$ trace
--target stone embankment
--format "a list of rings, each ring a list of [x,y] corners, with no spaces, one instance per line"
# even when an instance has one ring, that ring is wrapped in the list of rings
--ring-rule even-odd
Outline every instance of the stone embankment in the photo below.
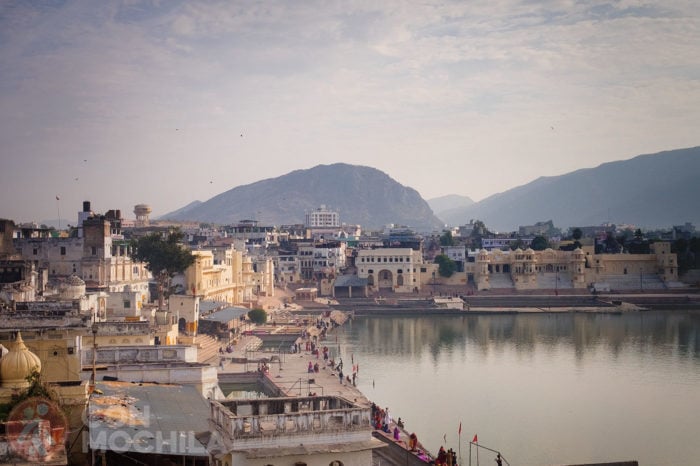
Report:
[[[627,303],[637,306],[639,310],[700,310],[700,293],[677,293],[638,293],[595,295],[587,294],[576,295],[536,294],[474,295],[462,296],[466,309],[437,308],[430,297],[402,297],[398,295],[383,299],[369,298],[336,298],[337,304],[331,306],[335,309],[351,311],[356,315],[401,314],[435,314],[492,313],[497,312],[506,313],[529,312],[617,312],[626,309],[619,309],[620,303]]]

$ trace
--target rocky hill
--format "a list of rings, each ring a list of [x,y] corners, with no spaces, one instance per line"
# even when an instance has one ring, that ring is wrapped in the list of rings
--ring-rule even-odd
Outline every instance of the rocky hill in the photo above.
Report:
[[[441,218],[443,212],[445,212],[472,205],[475,202],[470,198],[471,197],[453,194],[443,196],[426,200],[437,217]]]
[[[339,163],[330,165],[321,165],[308,169],[294,171],[285,175],[234,188],[204,202],[191,204],[161,217],[163,219],[195,221],[222,224],[232,224],[244,219],[254,219],[268,225],[304,223],[304,214],[325,204],[329,209],[339,212],[342,223],[359,224],[366,229],[379,229],[390,223],[409,226],[420,232],[428,232],[441,227],[441,222],[433,213],[427,202],[414,189],[401,185],[386,174],[374,168]]]
[[[471,205],[441,212],[440,218],[450,225],[466,224],[471,219],[481,219],[491,230],[508,231],[516,230],[519,225],[530,225],[538,221],[552,219],[556,227],[564,228],[575,226],[597,225],[604,222],[632,224],[642,228],[668,227],[689,222],[700,225],[700,147],[695,147],[638,156],[628,160],[606,163],[594,168],[578,170],[561,176],[539,178],[527,184],[489,197]]]

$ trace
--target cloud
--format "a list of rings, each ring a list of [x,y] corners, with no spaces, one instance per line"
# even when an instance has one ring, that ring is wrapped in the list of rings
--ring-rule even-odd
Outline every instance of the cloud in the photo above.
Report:
[[[642,153],[697,144],[695,133],[700,110],[699,68],[700,20],[693,2],[675,1],[658,4],[635,1],[487,1],[223,2],[136,1],[101,4],[78,0],[52,4],[17,2],[0,6],[0,136],[14,158],[0,180],[15,189],[31,178],[39,190],[56,191],[57,179],[47,180],[30,169],[33,162],[58,167],[62,177],[73,181],[74,160],[100,160],[74,200],[87,196],[105,204],[150,202],[156,211],[171,211],[195,199],[203,200],[232,187],[322,163],[340,161],[374,166],[429,197],[455,192],[478,199],[529,180]],[[51,215],[28,202],[24,205],[3,205],[4,216]],[[100,168],[120,167],[120,182],[100,183]],[[463,176],[481,169],[498,171],[489,177]],[[154,172],[173,185],[166,189],[153,182]],[[212,171],[221,176],[217,185],[209,184]]]

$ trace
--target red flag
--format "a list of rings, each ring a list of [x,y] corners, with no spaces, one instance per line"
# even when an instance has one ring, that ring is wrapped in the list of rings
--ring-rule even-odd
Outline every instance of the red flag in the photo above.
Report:
[[[477,434],[475,434],[472,441],[474,443],[478,443],[478,439]]]
[[[461,435],[462,427],[462,422],[460,421],[459,427],[458,434]]]

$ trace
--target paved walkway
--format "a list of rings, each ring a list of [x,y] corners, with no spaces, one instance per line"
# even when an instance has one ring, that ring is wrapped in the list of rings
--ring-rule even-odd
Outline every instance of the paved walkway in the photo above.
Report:
[[[256,361],[266,357],[270,362],[268,376],[277,386],[290,396],[306,396],[312,393],[319,395],[329,395],[342,397],[363,407],[369,407],[373,404],[363,393],[352,384],[352,373],[353,369],[351,361],[343,361],[344,378],[341,383],[338,371],[323,359],[322,353],[317,356],[306,350],[305,341],[301,343],[301,353],[283,353],[260,351],[250,351],[250,347],[255,345],[257,336],[242,336],[234,347],[232,353],[225,353],[223,366],[218,366],[221,373],[234,373],[257,372],[257,362],[238,362],[243,360]],[[409,443],[409,433],[400,428],[400,441],[395,441],[392,436],[375,430],[376,435],[383,436],[386,442],[393,443],[398,447],[406,450]],[[265,303],[266,309],[274,319],[275,310],[283,308],[282,299],[267,298]],[[333,328],[328,317],[321,318],[328,326],[327,332],[332,340]],[[309,362],[319,365],[319,372],[308,372]],[[316,333],[315,325],[310,325],[307,329],[307,334]],[[411,454],[418,460],[421,447],[419,444],[419,451]],[[319,340],[318,347],[323,348],[325,340]],[[393,420],[390,425],[391,431],[395,426]],[[423,454],[419,458],[429,458]],[[425,460],[418,463],[429,462]],[[349,375],[350,381],[346,380]]]

